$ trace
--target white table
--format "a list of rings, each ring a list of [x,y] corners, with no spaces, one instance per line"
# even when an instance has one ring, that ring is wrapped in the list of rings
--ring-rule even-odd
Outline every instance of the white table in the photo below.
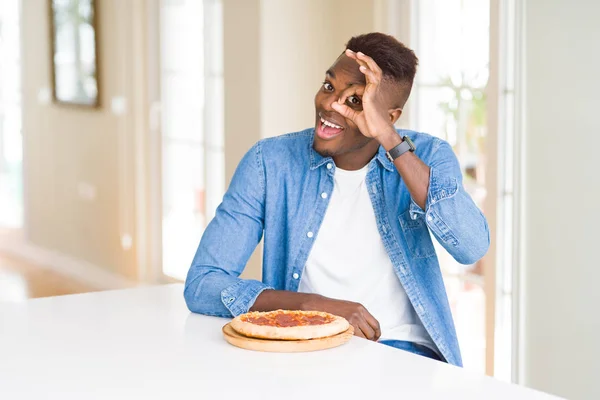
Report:
[[[451,366],[358,338],[339,348],[311,353],[291,354],[260,353],[235,348],[224,341],[220,330],[227,320],[193,314],[187,310],[182,295],[183,285],[171,285],[30,300],[22,303],[0,303],[0,399],[282,399],[371,399],[386,398],[409,399],[552,399],[549,395],[501,382]]]

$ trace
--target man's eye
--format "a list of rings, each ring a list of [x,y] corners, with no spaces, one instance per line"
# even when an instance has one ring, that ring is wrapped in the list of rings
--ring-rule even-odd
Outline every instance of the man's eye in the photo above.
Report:
[[[332,85],[328,82],[323,82],[323,86],[324,90],[328,92],[332,92],[334,89]]]
[[[354,96],[349,96],[347,99],[347,100],[351,105],[355,105],[356,106],[361,104],[362,103],[360,99],[358,97]]]

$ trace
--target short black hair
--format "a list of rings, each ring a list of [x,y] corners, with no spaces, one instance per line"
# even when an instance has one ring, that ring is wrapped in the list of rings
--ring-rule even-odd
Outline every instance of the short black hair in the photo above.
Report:
[[[356,52],[361,52],[369,56],[376,62],[383,72],[383,76],[389,78],[398,83],[403,88],[402,105],[406,102],[413,84],[417,69],[418,63],[418,59],[412,50],[392,36],[378,32],[374,32],[353,37],[346,43],[346,48]]]

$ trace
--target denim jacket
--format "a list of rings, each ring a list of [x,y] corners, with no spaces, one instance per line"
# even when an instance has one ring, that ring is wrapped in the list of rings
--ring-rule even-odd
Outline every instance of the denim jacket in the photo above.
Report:
[[[206,228],[187,276],[184,294],[187,305],[192,312],[229,318],[247,312],[264,289],[297,291],[304,267],[323,220],[334,184],[335,163],[332,158],[320,156],[312,147],[314,128],[263,140],[254,145],[240,162],[214,218]],[[472,264],[484,256],[489,246],[489,233],[486,219],[464,189],[459,164],[449,144],[430,135],[399,129],[400,136],[408,135],[416,145],[416,155],[430,167],[430,180],[425,211],[415,203],[395,166],[386,157],[382,147],[369,163],[366,181],[382,241],[396,272],[415,310],[435,344],[447,362],[458,366],[462,364],[459,346],[443,280],[431,235],[460,263]],[[264,235],[262,281],[239,279],[246,263]]]

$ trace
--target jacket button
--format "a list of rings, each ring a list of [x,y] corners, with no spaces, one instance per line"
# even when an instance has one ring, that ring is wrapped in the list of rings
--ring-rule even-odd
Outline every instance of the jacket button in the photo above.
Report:
[[[321,195],[322,198],[325,199],[329,196],[328,195],[326,192],[323,192]]]
[[[299,274],[298,273],[294,273],[293,276],[293,278],[297,280],[299,278]]]
[[[312,238],[314,235],[312,231],[310,231],[307,233],[307,237],[309,238]]]
[[[332,163],[328,163],[326,166],[327,169],[330,170],[333,168],[333,164]]]

